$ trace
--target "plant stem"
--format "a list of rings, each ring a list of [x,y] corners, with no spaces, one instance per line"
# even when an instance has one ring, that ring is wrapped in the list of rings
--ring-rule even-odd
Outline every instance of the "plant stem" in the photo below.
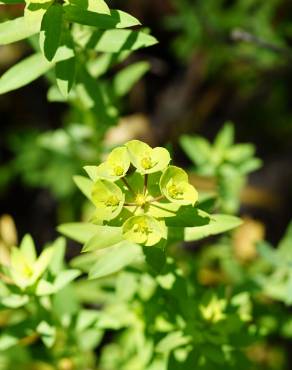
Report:
[[[143,190],[144,196],[146,194],[148,181],[148,174],[145,174],[144,179],[144,192]]]
[[[166,197],[163,195],[161,195],[157,197],[152,199],[152,200],[149,201],[150,203],[158,201],[163,199]]]
[[[132,194],[136,196],[136,194],[132,187],[131,186],[125,178],[122,178],[122,180],[127,187],[132,193]]]

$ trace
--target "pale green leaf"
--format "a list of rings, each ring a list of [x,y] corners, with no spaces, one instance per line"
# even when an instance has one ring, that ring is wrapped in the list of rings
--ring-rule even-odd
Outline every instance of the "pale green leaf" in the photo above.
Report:
[[[234,127],[232,123],[228,122],[227,122],[220,131],[217,135],[215,139],[214,144],[215,148],[221,151],[223,151],[225,150],[233,144],[234,140]]]
[[[97,233],[90,239],[86,242],[82,250],[82,252],[88,252],[109,247],[122,241],[123,240],[122,231],[120,227],[102,226],[97,226]]]
[[[202,165],[208,161],[211,155],[211,146],[210,144],[205,138],[196,136],[194,137],[183,135],[180,139],[180,144],[184,151],[193,163],[197,165]]]
[[[45,59],[41,53],[37,53],[24,59],[12,67],[0,77],[0,94],[3,94],[13,90],[17,89],[26,85],[38,78],[44,74],[52,68],[54,64],[49,62]]]
[[[223,215],[217,214],[219,215],[212,215],[208,224],[202,226],[194,227],[189,227],[185,228],[184,233],[184,241],[194,241],[199,240],[212,235],[216,235],[233,229],[241,225],[243,221],[239,218],[234,216],[227,215]]]
[[[137,49],[151,46],[157,44],[157,40],[152,36],[142,31],[121,30],[115,29],[110,30],[102,31],[97,32],[88,43],[88,47],[100,52],[115,53],[125,50],[137,50]]]
[[[89,223],[69,223],[58,226],[57,230],[62,234],[72,239],[81,243],[85,243],[95,236],[99,230],[99,226]]]
[[[111,248],[103,250],[106,251],[100,256],[95,264],[90,271],[89,276],[90,279],[95,279],[100,278],[116,273],[134,262],[143,261],[143,255],[141,247],[136,244],[124,241],[119,243],[115,246]]]
[[[4,45],[12,43],[29,37],[39,32],[39,27],[36,23],[33,27],[29,27],[25,21],[24,17],[20,17],[4,22],[0,23],[0,45]]]
[[[141,61],[143,62],[138,62],[130,65],[122,70],[116,74],[113,80],[113,85],[114,93],[118,96],[123,96],[127,94],[132,88],[141,78],[148,70],[149,70],[150,66],[148,62]]]
[[[75,183],[77,186],[86,197],[91,201],[92,197],[92,192],[94,183],[89,179],[83,176],[74,176],[73,179]]]
[[[19,248],[21,252],[25,257],[27,259],[28,263],[32,265],[35,262],[36,258],[36,251],[34,242],[31,236],[27,234],[24,237],[22,240]]]

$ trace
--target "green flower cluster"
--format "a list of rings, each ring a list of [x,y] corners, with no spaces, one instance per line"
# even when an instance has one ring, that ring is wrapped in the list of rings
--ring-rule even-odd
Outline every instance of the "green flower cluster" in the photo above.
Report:
[[[147,246],[155,245],[162,239],[167,239],[167,229],[165,222],[165,217],[174,217],[181,206],[186,205],[194,205],[198,198],[197,190],[188,182],[188,176],[185,171],[178,167],[169,165],[171,159],[168,151],[161,147],[152,148],[147,144],[137,140],[131,140],[123,146],[115,148],[109,155],[106,161],[98,166],[85,166],[86,171],[93,182],[91,194],[91,199],[96,208],[94,219],[96,223],[122,227],[122,231],[124,238],[133,242]]]

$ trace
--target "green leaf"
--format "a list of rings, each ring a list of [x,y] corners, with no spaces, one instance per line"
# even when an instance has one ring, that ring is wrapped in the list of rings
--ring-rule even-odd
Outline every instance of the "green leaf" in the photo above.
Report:
[[[209,159],[211,155],[211,146],[210,144],[205,138],[197,136],[193,137],[185,135],[180,138],[180,144],[182,147],[184,151],[193,163],[199,166],[200,166],[207,162]]]
[[[9,334],[4,333],[0,335],[0,347],[1,353],[3,350],[3,352],[16,345],[17,345],[18,341],[18,338]]]
[[[26,22],[24,17],[20,17],[4,22],[0,23],[0,45],[4,45],[12,43],[29,37],[39,32],[39,28],[37,24],[36,23],[33,27],[29,27]]]
[[[281,240],[278,246],[278,253],[280,257],[287,260],[287,259],[291,260],[292,258],[292,223],[291,221],[287,228],[284,236]]]
[[[87,242],[98,233],[99,229],[99,226],[89,223],[66,223],[68,224],[63,224],[59,226],[58,226],[57,230],[62,234],[76,241],[81,243],[85,243]]]
[[[66,270],[60,272],[54,282],[55,293],[56,292],[62,289],[67,285],[78,277],[82,273],[78,270]]]
[[[66,59],[57,63],[56,64],[55,72],[56,74],[57,85],[62,95],[67,98],[70,91],[74,83],[75,79],[75,68],[76,64],[75,57],[70,57],[72,58]]]
[[[224,215],[219,214],[217,215],[213,215],[211,216],[209,224],[201,226],[195,227],[189,227],[185,228],[184,235],[184,241],[194,241],[199,240],[212,235],[216,235],[233,229],[241,225],[243,221],[239,218],[234,216]]]
[[[34,242],[31,236],[27,234],[24,237],[22,240],[19,248],[20,250],[27,260],[29,264],[33,264],[36,260],[36,252]]]
[[[140,25],[140,22],[134,17],[125,12],[118,10],[111,10],[110,15],[97,13],[91,11],[85,10],[77,6],[72,5],[68,5],[64,7],[66,18],[69,22],[73,22],[78,23],[84,25],[96,27],[101,29],[125,28]]]
[[[25,22],[28,28],[32,28],[37,27],[38,31],[40,31],[43,17],[47,9],[51,6],[52,2],[51,0],[37,0],[37,2],[28,0],[27,2],[26,0],[26,5],[24,10],[24,14]]]
[[[142,62],[138,62],[131,65],[125,68],[121,71],[116,74],[113,80],[113,87],[115,95],[119,96],[120,97],[126,95],[132,88],[149,69],[150,67],[149,63],[144,61]]]
[[[41,338],[45,345],[45,346],[49,348],[52,347],[55,342],[56,338],[56,328],[51,325],[47,322],[45,321],[41,321],[36,330],[40,334]]]
[[[109,249],[105,249],[103,254],[99,258],[95,265],[94,265],[90,271],[89,276],[90,279],[95,279],[100,278],[116,273],[132,263],[137,262],[143,261],[143,255],[141,247],[136,244],[124,241],[119,243],[115,246]]]
[[[28,84],[47,72],[55,65],[49,62],[45,59],[41,53],[37,53],[21,61],[12,67],[0,77],[0,95],[24,86]]]
[[[123,239],[122,233],[122,229],[120,227],[104,226],[97,226],[97,233],[90,239],[86,242],[82,250],[82,252],[88,252],[109,247],[122,241]]]
[[[58,237],[51,245],[54,249],[54,253],[51,261],[49,267],[50,272],[54,275],[56,275],[61,271],[64,269],[64,261],[66,250],[66,241],[64,237]]]
[[[207,213],[206,212],[192,206],[181,206],[174,217],[168,218],[165,221],[167,226],[183,227],[187,227],[200,226],[207,225],[210,221],[211,216]]]
[[[92,193],[94,182],[89,179],[83,176],[74,176],[73,179],[75,183],[77,186],[86,197],[91,201],[92,201]]]
[[[30,278],[30,284],[34,284],[45,271],[49,265],[52,259],[54,252],[54,247],[49,247],[44,249],[33,266],[33,273],[31,277]]]
[[[225,155],[225,160],[229,161],[233,163],[240,163],[245,161],[254,156],[255,152],[255,148],[254,145],[250,144],[237,144],[232,146],[232,147],[228,149]]]
[[[190,342],[191,338],[192,337],[185,337],[181,331],[176,331],[168,334],[159,341],[157,345],[156,350],[158,353],[168,353],[173,350],[177,348],[177,347],[184,346]]]
[[[124,50],[137,50],[137,49],[151,46],[157,44],[157,40],[152,36],[142,31],[138,31],[124,30],[113,29],[113,30],[102,31],[98,31],[94,34],[90,40],[87,45],[88,48],[92,48],[100,52],[112,53],[116,53],[120,52]]]
[[[110,14],[110,10],[105,1],[103,0],[70,0],[70,4],[78,6],[81,8],[94,12],[99,13],[106,14]]]
[[[223,151],[225,150],[233,144],[234,140],[234,127],[232,123],[228,122],[227,122],[220,131],[217,135],[215,139],[214,144],[215,148],[221,151]]]
[[[14,294],[10,294],[9,296],[2,298],[1,299],[1,304],[7,307],[12,308],[18,308],[23,306],[29,302],[29,298],[28,295],[22,295]]]
[[[167,241],[163,240],[161,242],[154,246],[150,247],[147,246],[143,247],[143,252],[145,256],[145,260],[152,270],[157,274],[161,273],[166,263],[166,257],[165,246],[166,242]]]
[[[62,30],[63,18],[63,6],[57,3],[54,3],[47,9],[42,19],[41,27],[40,40],[41,47],[43,50],[45,57],[50,61],[53,59],[60,44]]]

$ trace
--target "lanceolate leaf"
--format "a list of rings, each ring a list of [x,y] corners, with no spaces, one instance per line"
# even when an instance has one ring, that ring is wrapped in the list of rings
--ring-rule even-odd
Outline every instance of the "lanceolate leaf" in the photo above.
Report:
[[[121,71],[117,73],[113,81],[114,91],[117,96],[123,96],[127,94],[131,89],[136,82],[148,71],[150,67],[149,63],[142,61],[144,62],[138,62],[131,65],[125,68]]]
[[[50,61],[52,60],[55,55],[60,43],[62,30],[63,14],[63,7],[57,3],[50,6],[47,10],[43,17],[41,27],[40,42],[44,52],[45,57]]]
[[[105,1],[103,0],[90,0],[86,1],[78,0],[71,0],[70,3],[71,4],[78,6],[81,8],[94,12],[100,13],[103,14],[110,14],[110,10]]]
[[[89,252],[109,247],[114,245],[122,241],[123,239],[122,233],[122,229],[120,227],[102,226],[97,226],[98,229],[96,234],[86,243],[85,244],[82,250],[82,252]]]
[[[74,83],[75,75],[75,57],[71,57],[73,58],[66,59],[57,63],[56,66],[55,70],[58,88],[64,97],[67,97]]]
[[[96,32],[93,36],[89,42],[87,46],[101,52],[115,53],[119,52],[123,50],[136,50],[140,48],[147,47],[157,44],[157,40],[152,36],[142,31],[138,31],[124,30],[112,29],[114,30],[100,31]]]
[[[219,214],[217,215],[212,215],[209,223],[206,225],[195,227],[189,227],[185,228],[184,235],[184,241],[195,241],[213,235],[219,234],[228,231],[237,227],[241,225],[242,221],[240,218],[234,216],[224,215]]]
[[[17,89],[26,85],[33,81],[39,77],[44,74],[54,66],[54,64],[49,62],[43,57],[42,53],[37,53],[21,61],[15,65],[2,75],[0,79],[0,95],[10,91]]]
[[[133,263],[133,262],[142,261],[144,257],[143,256],[142,249],[139,245],[126,241],[124,241],[109,249],[105,250],[96,263],[92,268],[89,274],[89,278],[93,279],[100,278],[113,274],[119,271],[125,267]]]
[[[0,23],[0,45],[4,45],[8,44],[24,39],[33,35],[40,31],[37,24],[34,25],[34,27],[29,27],[26,22],[24,18],[25,17],[20,17],[4,22]]]
[[[93,224],[87,223],[69,223],[61,225],[57,228],[60,233],[72,239],[81,243],[86,243],[93,237],[97,234],[99,230],[99,226]]]
[[[96,27],[100,29],[125,28],[140,25],[140,22],[134,17],[122,11],[118,10],[111,10],[110,15],[97,13],[92,11],[84,10],[77,6],[69,5],[64,7],[66,15],[66,19],[69,21],[79,23],[85,25]]]

